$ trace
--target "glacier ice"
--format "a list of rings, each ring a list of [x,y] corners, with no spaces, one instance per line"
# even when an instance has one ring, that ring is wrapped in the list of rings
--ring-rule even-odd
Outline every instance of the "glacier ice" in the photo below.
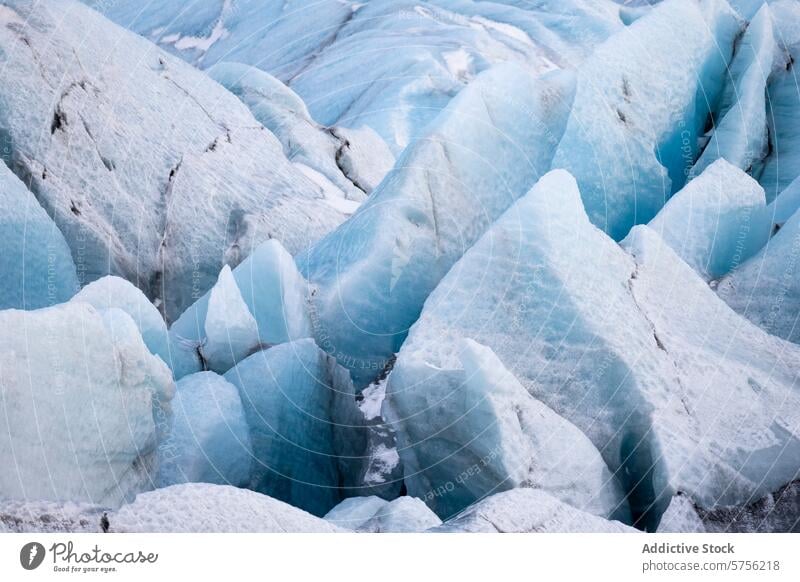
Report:
[[[530,395],[506,368],[492,350],[471,340],[464,340],[459,355],[463,369],[447,370],[426,362],[424,352],[402,353],[390,376],[386,403],[387,417],[397,434],[398,448],[409,493],[422,499],[445,520],[488,495],[517,487],[532,487],[543,490],[563,501],[592,514],[631,521],[624,492],[594,446],[581,431]]]
[[[429,292],[457,259],[507,207],[520,197],[549,165],[571,102],[574,77],[560,71],[538,79],[516,66],[504,65],[488,70],[459,94],[428,129],[426,135],[406,149],[394,168],[354,216],[318,243],[296,257],[300,268],[312,286],[311,320],[318,344],[351,371],[357,388],[365,387],[387,366],[389,358],[397,351]]]
[[[797,257],[800,246],[800,211],[796,211],[791,217],[756,255],[720,281],[717,287],[718,294],[727,304],[769,333],[789,341],[800,343],[800,328],[797,324],[800,302],[800,271]]]
[[[205,341],[200,348],[204,361],[209,369],[221,373],[225,372],[237,363],[259,349],[259,335],[257,323],[243,299],[229,266],[225,265],[221,271],[216,284],[210,291],[205,320]]]
[[[403,496],[390,502],[375,496],[355,497],[345,499],[324,516],[324,518],[339,527],[363,533],[398,533],[421,532],[441,524],[441,520],[433,513],[423,501],[415,497]]]
[[[295,507],[257,492],[241,489],[228,485],[191,483],[170,486],[138,495],[134,501],[108,516],[110,526],[109,531],[115,532],[176,533],[331,533],[343,531],[327,521],[313,516]]]
[[[368,128],[360,131],[333,127],[323,128],[313,121],[302,99],[277,79],[257,68],[236,63],[219,63],[207,71],[210,76],[240,98],[248,107],[256,118],[280,140],[287,158],[304,168],[307,176],[332,186],[326,190],[334,197],[330,204],[337,204],[336,198],[355,202],[352,206],[356,208],[394,165],[394,157],[388,147],[376,133]],[[364,150],[369,151],[369,157],[357,153]]]
[[[87,303],[99,310],[118,308],[127,313],[133,320],[150,352],[158,356],[169,365],[171,361],[167,327],[161,315],[156,308],[144,295],[140,290],[131,283],[119,277],[111,276],[105,276],[85,286],[73,297],[72,301]]]
[[[355,422],[360,416],[356,406],[354,392],[346,371],[342,369],[309,338],[278,345],[250,356],[225,374],[225,379],[238,387],[250,431],[254,457],[250,487],[318,515],[322,516],[341,500],[348,485],[352,467],[365,447],[362,427]]]
[[[0,266],[2,281],[0,288],[0,309],[34,309],[51,306],[68,300],[78,289],[78,278],[75,265],[64,238],[52,220],[25,186],[4,164],[0,163],[0,238],[4,243]]]
[[[441,526],[428,530],[432,532],[461,533],[578,533],[582,532],[603,533],[632,533],[636,530],[617,521],[610,521],[579,510],[538,489],[522,488],[494,494],[478,502]]]
[[[72,302],[36,311],[0,311],[0,363],[3,398],[0,419],[0,463],[5,468],[0,474],[0,489],[7,498],[81,502],[115,506],[152,486],[158,436],[169,422],[169,402],[175,389],[167,365],[148,351],[132,319],[120,309],[98,311],[88,304]]]
[[[579,68],[575,101],[564,135],[554,156],[553,168],[565,168],[574,175],[580,187],[587,213],[592,221],[616,240],[622,239],[633,225],[651,220],[671,194],[682,187],[698,152],[698,137],[703,133],[711,105],[716,102],[739,27],[739,19],[724,0],[666,0],[598,47]]]
[[[292,253],[301,250],[340,223],[346,215],[323,201],[320,187],[309,180],[286,158],[278,140],[260,124],[237,98],[202,73],[79,3],[65,0],[40,4],[14,0],[4,4],[8,23],[0,29],[3,81],[1,89],[0,134],[4,162],[28,186],[62,232],[73,253],[82,285],[107,274],[119,275],[137,285],[172,319],[212,285],[223,264],[237,265],[259,242],[277,237]]]
[[[233,270],[233,277],[246,307],[257,325],[259,346],[269,346],[312,336],[313,332],[307,304],[308,284],[298,271],[293,258],[276,239],[260,244],[252,254]],[[206,325],[211,291],[203,295],[182,314],[170,328],[169,333],[176,378],[204,369],[208,364],[202,360],[204,348],[208,340]],[[215,340],[227,342],[224,324],[220,330],[223,334]]]
[[[769,6],[765,4],[749,23],[741,38],[737,41],[735,51],[727,72],[727,77],[714,118],[713,129],[708,143],[690,173],[698,176],[715,160],[722,158],[739,168],[755,175],[760,175],[762,161],[768,150],[768,141],[766,91],[767,81],[777,60],[778,47],[773,34],[772,18]]]
[[[249,485],[252,451],[248,427],[237,388],[213,372],[200,372],[181,378],[177,383],[176,393],[171,405],[174,418],[168,438],[159,444],[158,483],[160,487],[189,482],[213,483],[243,487]]]
[[[647,226],[657,232],[666,244],[702,277],[708,281],[717,279],[741,264],[760,250],[768,240],[772,229],[772,223],[765,206],[764,190],[757,182],[737,167],[722,159],[718,159],[709,165],[706,169],[672,197]]]
[[[29,501],[0,499],[0,533],[101,533],[100,521],[109,508],[84,503],[44,501]]]

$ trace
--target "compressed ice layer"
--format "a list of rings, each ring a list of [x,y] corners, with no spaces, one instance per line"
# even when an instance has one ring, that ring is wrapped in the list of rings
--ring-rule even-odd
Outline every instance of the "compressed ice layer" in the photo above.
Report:
[[[554,158],[553,167],[568,169],[578,182],[587,212],[592,222],[617,240],[623,239],[633,225],[650,221],[674,191],[681,189],[698,152],[697,137],[702,134],[709,112],[722,88],[727,65],[739,27],[739,20],[724,0],[666,0],[598,47],[579,69],[575,101],[566,130]]]
[[[692,170],[692,175],[698,175],[716,160],[722,158],[739,168],[757,176],[761,173],[762,160],[766,156],[769,145],[767,118],[766,88],[768,79],[778,58],[778,47],[774,37],[771,12],[768,5],[764,4],[753,18],[736,44],[735,53],[728,69],[726,81],[715,116],[715,123],[708,143]]]
[[[343,498],[352,474],[350,463],[357,462],[365,447],[363,431],[356,423],[359,417],[352,385],[343,370],[309,338],[279,345],[252,355],[225,374],[225,379],[238,387],[250,432],[254,458],[249,488],[273,496],[321,517]]]
[[[312,330],[307,303],[308,284],[299,273],[292,257],[279,242],[272,240],[262,244],[231,273],[245,306],[255,321],[257,328],[257,345],[265,347],[311,336]],[[174,363],[173,367],[176,378],[202,370],[209,365],[202,360],[209,341],[230,350],[226,319],[213,326],[216,335],[212,341],[208,336],[207,319],[211,291],[198,299],[171,327],[169,333]],[[250,353],[247,348],[237,354],[236,361]],[[237,310],[243,320],[248,319],[239,305]],[[236,295],[231,288],[229,294]]]
[[[398,533],[421,532],[441,524],[441,520],[433,513],[423,501],[415,497],[403,496],[390,502],[375,496],[367,497],[352,497],[344,500],[326,514],[324,518],[339,527],[365,533]]]
[[[126,312],[133,320],[140,332],[143,340],[151,353],[158,356],[170,366],[171,360],[167,327],[161,315],[156,308],[137,287],[122,278],[113,276],[106,276],[87,285],[76,294],[72,300],[90,304],[98,310],[118,308]]]
[[[330,533],[342,531],[327,521],[313,516],[295,507],[256,492],[223,485],[193,483],[172,486],[141,494],[132,502],[108,517],[111,532],[163,533]]]
[[[0,421],[0,490],[6,498],[82,502],[114,507],[153,486],[157,437],[168,423],[169,402],[174,391],[174,384],[166,364],[149,352],[130,316],[117,308],[99,312],[86,303],[71,302],[56,307],[29,312],[10,310],[0,312],[0,354],[3,400]]]
[[[75,265],[64,237],[33,195],[25,186],[4,164],[0,162],[0,238],[3,242],[3,252],[0,258],[0,271],[2,278],[0,285],[0,309],[34,309],[51,306],[68,300],[78,289],[78,279]]]
[[[270,238],[280,239],[292,253],[301,250],[340,223],[346,215],[323,201],[321,188],[308,179],[284,155],[280,142],[258,122],[239,100],[207,76],[77,2],[67,0],[42,4],[18,0],[5,3],[5,24],[0,31],[4,76],[0,97],[4,103],[0,117],[4,161],[15,174],[23,179],[62,232],[80,264],[82,284],[112,273],[135,283],[151,300],[158,301],[170,321],[213,284],[223,264],[237,265],[258,244]]]
[[[300,268],[312,285],[312,323],[318,344],[352,372],[357,388],[364,388],[385,368],[419,314],[426,297],[462,253],[488,228],[492,221],[525,192],[549,165],[571,103],[572,76],[563,72],[536,79],[516,66],[504,65],[486,72],[455,98],[428,129],[425,137],[408,147],[392,171],[354,216],[322,241],[297,257]]]
[[[237,388],[213,372],[199,372],[185,377],[178,381],[176,395],[172,403],[174,418],[169,437],[159,445],[159,473],[158,482],[160,487],[189,482],[211,483],[244,487],[249,484],[253,456],[248,427]]]
[[[429,531],[434,532],[459,533],[578,533],[583,532],[600,533],[632,533],[638,531],[617,521],[610,521],[579,510],[540,490],[525,488],[498,493],[478,502],[456,517]]]
[[[772,221],[765,207],[764,191],[758,183],[741,170],[722,159],[718,159],[671,198],[648,226],[659,234],[666,244],[703,278],[709,281],[717,279],[741,264],[760,250],[769,238],[772,228]]]
[[[424,353],[401,359],[391,375],[385,408],[391,425],[397,433],[399,454],[402,459],[406,485],[410,494],[421,498],[445,520],[487,495],[517,487],[534,487],[545,491],[565,502],[592,514],[630,521],[630,514],[624,492],[595,447],[581,431],[530,395],[490,349],[471,340],[464,340],[459,355],[463,370],[444,370],[424,361]]]

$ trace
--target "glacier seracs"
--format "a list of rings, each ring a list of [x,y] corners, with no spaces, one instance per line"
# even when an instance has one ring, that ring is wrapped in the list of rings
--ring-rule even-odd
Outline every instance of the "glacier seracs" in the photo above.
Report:
[[[502,65],[485,72],[455,98],[428,129],[426,135],[404,151],[397,164],[371,196],[347,222],[297,258],[300,269],[312,286],[311,321],[318,344],[352,372],[357,388],[363,388],[381,373],[401,344],[427,296],[450,267],[508,206],[521,196],[549,166],[570,106],[574,87],[572,74],[557,72],[538,78],[513,65]]]
[[[402,496],[392,501],[387,501],[375,496],[355,497],[345,499],[324,516],[324,518],[339,527],[362,533],[397,533],[420,532],[441,525],[441,521],[428,507],[423,501],[415,497],[407,496]]]
[[[173,418],[169,435],[159,446],[158,483],[160,487],[183,483],[199,482],[244,487],[249,484],[252,459],[252,450],[248,427],[237,388],[213,372],[201,372],[181,378],[177,383],[176,393],[172,402]]]
[[[543,490],[564,502],[596,515],[630,521],[630,514],[624,492],[594,446],[581,431],[530,395],[490,349],[471,340],[464,340],[459,355],[463,369],[447,370],[425,362],[425,353],[402,354],[390,377],[386,403],[387,417],[397,434],[398,448],[409,493],[422,499],[443,518],[448,518],[488,495],[517,487],[531,487]]]
[[[707,281],[715,280],[726,274],[758,252],[766,243],[772,231],[772,222],[765,205],[764,190],[757,182],[740,169],[721,158],[712,163],[699,175],[673,196],[648,224],[677,255]]]
[[[63,236],[47,213],[42,209],[34,196],[25,185],[0,161],[0,238],[3,242],[3,251],[0,257],[0,271],[2,278],[0,285],[0,309],[34,309],[48,307],[68,300],[79,289],[78,276],[70,251]]]
[[[616,240],[623,238],[632,226],[652,219],[671,194],[682,187],[699,150],[698,138],[704,131],[708,116],[720,92],[741,21],[724,0],[666,0],[597,48],[578,69],[576,97],[564,135],[555,154],[552,168],[565,168],[574,175],[580,187],[587,213],[592,221]]]
[[[33,311],[8,310],[0,312],[0,361],[4,414],[0,415],[0,489],[5,498],[81,502],[115,507],[142,491],[153,487],[157,440],[169,425],[169,402],[174,392],[174,383],[166,365],[147,350],[135,324],[128,314],[117,308],[100,311],[85,303],[72,302],[54,307]]]

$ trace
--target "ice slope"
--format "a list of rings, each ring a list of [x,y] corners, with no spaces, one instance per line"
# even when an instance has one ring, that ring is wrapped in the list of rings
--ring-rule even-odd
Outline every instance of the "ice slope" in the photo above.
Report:
[[[139,2],[123,0],[110,4],[94,0],[85,0],[118,22],[204,69],[224,60],[256,66],[288,84],[306,103],[313,118],[325,126],[372,127],[398,155],[458,92],[481,72],[500,62],[514,62],[536,74],[557,67],[569,68],[582,61],[592,48],[623,27],[619,6],[607,0],[548,0],[480,2],[469,0],[372,0],[368,2],[291,0],[275,7],[256,0],[180,5],[167,1]]]
[[[795,64],[800,57],[800,7],[796,2],[780,0],[770,4],[775,35],[781,49],[782,56],[768,82],[766,99],[769,134],[769,154],[766,158],[759,180],[765,190],[768,203],[772,202],[800,173],[800,129],[798,111],[800,111],[800,95]]]
[[[441,520],[427,507],[423,501],[415,497],[403,496],[390,502],[374,496],[367,497],[354,497],[345,499],[323,517],[338,527],[353,530],[360,533],[398,533],[421,532],[442,524]]]
[[[246,308],[255,320],[258,332],[258,344],[265,347],[312,336],[312,328],[307,305],[308,284],[298,271],[293,258],[277,240],[270,240],[258,246],[251,255],[233,270],[233,278]],[[211,290],[202,296],[186,310],[170,328],[169,334],[172,351],[174,373],[176,378],[205,369],[209,365],[202,358],[208,342],[207,317]],[[225,323],[221,322],[215,329],[223,335],[213,341],[224,343],[228,341]],[[240,355],[249,355],[249,351],[245,350]],[[240,315],[245,318],[240,305]]]
[[[516,489],[501,493],[498,493],[478,502],[441,526],[428,530],[432,532],[459,533],[578,533],[582,532],[601,533],[634,533],[636,530],[617,521],[610,521],[579,510],[538,489]]]
[[[471,340],[463,340],[459,355],[463,370],[445,370],[426,362],[424,354],[416,354],[410,358],[401,357],[389,378],[388,394],[384,407],[387,418],[397,433],[398,449],[404,467],[404,481],[410,494],[422,499],[445,520],[488,495],[517,487],[531,487],[543,490],[564,502],[595,515],[631,520],[624,492],[594,446],[581,431],[530,395],[490,349]]]
[[[352,385],[343,370],[309,338],[279,345],[252,355],[225,374],[225,379],[238,387],[250,431],[254,460],[249,488],[271,495],[321,517],[347,495],[347,486],[351,485],[352,465],[365,448],[363,429],[355,423],[359,416]]]
[[[251,463],[253,456],[248,427],[237,388],[213,372],[200,372],[178,380],[176,394],[172,404],[174,416],[169,437],[159,445],[158,486],[162,487],[187,482],[200,482],[243,487],[249,484]]]
[[[0,499],[0,533],[101,533],[100,520],[108,508],[82,503],[65,502],[8,500]]]
[[[759,253],[719,282],[717,289],[719,296],[730,306],[769,333],[795,343],[800,343],[800,327],[797,322],[800,305],[800,266],[797,261],[800,250],[800,212],[795,212]]]
[[[380,137],[368,127],[356,130],[333,127],[323,127],[313,121],[302,99],[277,79],[255,67],[228,62],[215,65],[207,71],[210,76],[241,99],[257,119],[280,140],[287,157],[294,162],[312,179],[328,185],[325,192],[331,196],[330,204],[349,206],[355,209],[377,185],[394,164],[394,156]]]
[[[226,485],[202,484],[184,484],[167,487],[138,495],[134,501],[108,517],[111,532],[168,533],[330,533],[343,531],[325,520],[318,518],[278,500],[255,492]]]
[[[617,240],[622,239],[633,225],[651,220],[671,195],[682,187],[698,153],[698,137],[704,132],[709,112],[714,110],[739,27],[739,20],[724,0],[666,0],[598,47],[579,68],[575,101],[566,130],[555,155],[552,167],[568,169],[577,179],[588,214],[593,223]]]
[[[763,159],[768,152],[769,142],[767,118],[766,88],[768,79],[778,58],[778,46],[774,37],[771,11],[766,3],[748,24],[746,30],[736,44],[735,51],[726,75],[726,80],[714,118],[714,126],[708,143],[692,169],[692,175],[699,175],[715,160],[722,158],[739,168],[757,176],[761,173]]]
[[[105,276],[87,285],[74,296],[71,301],[87,303],[99,310],[118,308],[127,313],[133,320],[150,352],[158,356],[167,364],[171,365],[170,351],[167,327],[161,315],[156,308],[144,295],[140,290],[131,283],[121,278],[113,276]]]
[[[99,312],[88,304],[71,302],[55,307],[33,311],[8,310],[0,312],[0,384],[3,396],[0,423],[0,493],[5,498],[80,502],[115,506],[152,486],[157,438],[168,422],[169,402],[174,391],[174,384],[166,364],[147,350],[132,319],[118,308]]]
[[[558,72],[537,79],[518,67],[503,64],[481,75],[453,100],[419,140],[405,150],[394,168],[358,212],[322,241],[297,256],[299,268],[313,286],[311,320],[318,344],[352,372],[357,388],[363,388],[383,370],[402,342],[410,325],[415,321],[428,294],[457,259],[509,205],[526,192],[549,165],[571,103],[573,84],[572,74]]]
[[[587,221],[574,180],[560,170],[547,175],[471,248],[432,293],[400,352],[395,370],[401,370],[405,362],[423,361],[437,369],[460,369],[458,341],[466,336],[490,347],[532,395],[582,430],[594,444],[627,493],[634,519],[641,527],[654,528],[673,491],[687,491],[705,507],[740,502],[791,480],[800,468],[796,435],[800,411],[795,379],[800,352],[792,345],[768,336],[728,309],[707,285],[647,227],[638,227],[627,242],[636,261]],[[410,376],[389,391],[400,393],[426,378]]]
[[[2,278],[0,285],[0,309],[34,309],[51,306],[68,300],[78,289],[78,279],[74,262],[64,238],[51,219],[24,185],[4,164],[0,162],[0,238],[3,242],[3,251],[0,257],[0,271]]]
[[[63,0],[40,2],[9,0],[0,17],[0,44],[4,82],[0,88],[0,140],[6,163],[26,183],[66,237],[74,257],[82,285],[107,274],[119,275],[135,284],[172,319],[212,285],[223,263],[237,265],[259,242],[277,237],[292,253],[302,249],[341,222],[345,215],[324,202],[322,191],[285,158],[279,141],[258,123],[242,103],[210,78],[75,1]]]
[[[648,225],[653,230],[674,250],[677,255],[707,281],[715,280],[726,274],[758,252],[766,243],[772,231],[772,220],[765,206],[764,190],[757,182],[737,167],[720,157],[671,198]]]

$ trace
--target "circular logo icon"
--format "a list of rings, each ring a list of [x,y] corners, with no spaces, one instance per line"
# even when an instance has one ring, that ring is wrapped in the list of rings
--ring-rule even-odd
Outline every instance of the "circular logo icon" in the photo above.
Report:
[[[23,546],[20,552],[20,562],[23,568],[27,570],[33,570],[41,565],[45,557],[45,549],[43,545],[37,542],[30,542]]]

